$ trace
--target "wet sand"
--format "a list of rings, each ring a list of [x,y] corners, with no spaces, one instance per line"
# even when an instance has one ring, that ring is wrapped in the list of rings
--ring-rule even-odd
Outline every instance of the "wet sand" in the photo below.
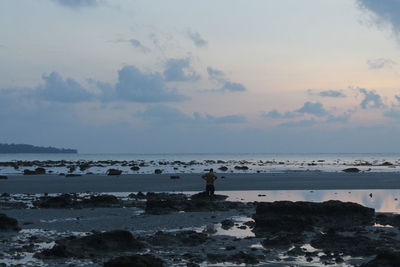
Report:
[[[118,176],[92,175],[86,175],[75,177],[67,177],[55,175],[9,175],[7,180],[0,180],[0,192],[17,193],[55,193],[78,192],[135,192],[142,191],[146,192],[151,191],[202,191],[204,186],[204,181],[200,178],[201,174],[175,174],[180,176],[180,179],[170,179],[171,174],[127,174]],[[233,174],[232,173],[218,174],[219,179],[215,183],[217,191],[238,190],[312,190],[345,189],[400,189],[400,173],[375,173],[371,172],[355,173],[331,172],[291,172],[287,173]]]

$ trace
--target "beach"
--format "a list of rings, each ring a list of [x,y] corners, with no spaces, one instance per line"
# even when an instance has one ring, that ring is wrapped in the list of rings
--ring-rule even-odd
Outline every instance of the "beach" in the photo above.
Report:
[[[164,191],[168,192],[179,191],[201,191],[204,187],[204,180],[201,179],[201,174],[179,174],[127,174],[115,176],[99,175],[85,175],[74,177],[68,177],[48,174],[44,175],[9,175],[7,180],[0,180],[0,192],[17,193],[46,193],[91,192],[136,192],[140,191],[149,192],[159,192]],[[234,173],[217,173],[219,178],[215,183],[216,191],[247,190],[301,190],[354,189],[400,189],[400,173],[393,172],[389,173],[376,173],[368,172],[356,173],[303,171],[305,172],[271,173]],[[179,179],[171,179],[170,176],[179,176]]]
[[[317,266],[328,264],[338,266],[356,266],[373,260],[380,250],[371,250],[366,246],[352,250],[354,242],[378,243],[387,249],[397,247],[393,242],[400,243],[400,232],[397,228],[398,200],[400,196],[400,172],[360,172],[356,173],[308,171],[273,173],[217,173],[218,178],[215,182],[218,198],[211,200],[197,193],[203,191],[205,185],[200,173],[127,174],[115,175],[85,174],[78,176],[68,176],[58,174],[10,175],[0,181],[0,212],[11,218],[16,219],[19,230],[14,231],[12,226],[5,232],[0,232],[3,241],[0,245],[1,263],[5,266],[16,264],[35,266],[64,266],[71,264],[78,266],[105,266],[115,259],[119,265],[128,255],[142,255],[147,260],[162,261],[164,266],[257,266]],[[260,214],[261,203],[276,203],[280,205],[300,205],[297,209],[308,209],[308,203],[327,205],[322,214],[317,207],[310,207],[310,215],[298,214],[292,216],[288,210],[281,214],[269,211],[268,215]],[[325,222],[345,223],[350,218],[351,225],[339,226],[334,235],[320,236],[320,229],[333,226]],[[126,239],[139,241],[141,246],[129,248],[114,245],[126,242]],[[100,241],[106,248],[92,248],[89,242],[90,237]],[[268,218],[273,221],[274,229],[263,227],[264,221],[256,218]],[[342,238],[341,230],[355,236],[339,242],[337,238]],[[356,231],[364,231],[366,241],[360,241]],[[302,229],[301,220],[306,220],[311,228]],[[339,247],[332,248],[327,245],[338,241]],[[342,218],[341,211],[351,212]],[[283,227],[292,226],[276,231],[276,227]],[[329,254],[327,248],[337,252]],[[285,243],[273,241],[277,238]],[[339,201],[329,204],[332,199]],[[283,206],[277,210],[288,209]]]

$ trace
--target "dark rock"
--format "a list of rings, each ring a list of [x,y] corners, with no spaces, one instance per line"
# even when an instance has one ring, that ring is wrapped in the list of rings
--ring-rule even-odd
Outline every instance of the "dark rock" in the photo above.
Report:
[[[146,239],[147,242],[155,246],[197,246],[204,243],[208,240],[208,235],[204,233],[198,233],[194,231],[183,231],[175,233],[170,233],[159,231],[154,234],[154,235],[147,238]]]
[[[398,252],[387,251],[377,255],[374,259],[368,262],[361,265],[360,267],[396,267],[400,266],[400,253]]]
[[[342,170],[343,172],[356,173],[360,172],[361,170],[357,168],[353,168],[355,167],[351,168],[347,168]]]
[[[139,171],[140,169],[140,167],[138,166],[132,166],[130,169],[133,171]]]
[[[176,175],[172,175],[171,177],[170,175],[170,179],[180,179],[180,176]]]
[[[20,229],[18,225],[18,221],[16,219],[9,217],[8,216],[4,214],[0,214],[0,232],[19,231]]]
[[[396,214],[379,214],[377,215],[376,216],[376,223],[383,225],[389,225],[395,227],[400,228],[400,215]]]
[[[122,173],[122,171],[117,169],[108,169],[106,173],[106,174],[110,176],[114,176],[121,175]]]
[[[217,254],[211,253],[207,254],[207,258],[210,262],[214,263],[223,262],[233,262],[237,264],[252,264],[250,265],[258,264],[259,262],[258,258],[256,256],[241,251],[237,253],[230,255],[221,254]]]
[[[389,162],[385,162],[380,165],[382,166],[393,166],[393,163]]]
[[[305,236],[301,234],[294,234],[288,233],[280,232],[274,235],[270,235],[265,239],[261,242],[262,246],[269,249],[287,249],[293,246],[294,245],[300,245],[304,244],[304,242]]]
[[[209,200],[209,197],[206,192],[199,192],[201,193],[193,194],[190,198],[193,200]],[[213,196],[213,200],[221,200],[219,201],[225,200],[229,197],[225,195],[220,195],[216,194]]]
[[[40,167],[41,168],[37,168],[34,170],[25,169],[23,173],[25,175],[35,175],[44,174],[46,173],[45,169]]]
[[[235,246],[229,245],[225,247],[225,250],[231,251],[229,250],[234,250],[237,248]]]
[[[299,246],[295,246],[295,247],[288,251],[287,254],[289,256],[301,256],[305,255],[305,250]]]
[[[3,175],[0,175],[0,180],[4,180],[9,178],[8,177]]]
[[[155,169],[154,173],[157,174],[161,174],[163,171],[160,169]]]
[[[218,168],[218,170],[223,171],[224,171],[224,172],[228,170],[228,167],[224,166],[222,166]]]
[[[63,195],[53,197],[49,197],[47,196],[39,198],[38,200],[33,202],[33,205],[40,208],[70,208],[73,202],[72,196],[69,194],[61,194]]]
[[[310,244],[315,248],[321,249],[325,251],[329,251],[337,254],[344,253],[345,255],[349,255],[357,257],[360,256],[367,256],[376,254],[379,244],[375,241],[367,237],[358,235],[354,236],[343,236],[331,231],[326,234],[318,234],[315,238],[311,240]]]
[[[97,255],[102,255],[105,253],[112,253],[144,249],[144,244],[134,238],[132,234],[128,231],[122,230],[115,230],[101,233],[96,233],[83,237],[72,237],[61,239],[56,241],[56,245],[51,248],[35,254],[35,258],[47,258],[82,257],[84,258],[89,257],[93,257]]]
[[[328,201],[320,203],[306,202],[276,201],[278,202],[267,202],[257,203],[256,213],[254,217],[255,225],[254,231],[258,234],[265,232],[277,232],[282,231],[295,232],[312,231],[314,227],[341,228],[346,228],[369,225],[372,225],[374,221],[374,210],[355,203],[336,201]]]
[[[146,254],[142,255],[136,254],[135,255],[127,256],[121,256],[104,263],[104,267],[163,267],[164,265],[163,261],[162,260],[157,258],[152,255]]]
[[[116,196],[112,195],[103,194],[101,195],[93,195],[88,199],[86,199],[82,200],[82,205],[87,206],[95,207],[99,206],[101,207],[113,205],[120,204],[120,201]]]
[[[227,230],[233,227],[234,226],[234,222],[232,220],[226,219],[227,220],[223,220],[221,223],[221,228],[225,230]]]
[[[234,169],[239,170],[247,170],[250,168],[247,166],[235,166]]]
[[[78,177],[83,175],[80,174],[74,174],[68,173],[70,174],[66,174],[65,177]]]
[[[232,209],[244,208],[248,208],[251,204],[236,202],[221,201],[217,199],[223,199],[227,196],[222,196],[216,195],[214,199],[212,200],[204,193],[193,195],[190,200],[183,194],[173,194],[161,193],[157,194],[153,193],[148,193],[146,197],[147,199],[145,210],[146,213],[151,214],[165,214],[173,212],[182,211],[190,212],[203,211],[226,211]]]

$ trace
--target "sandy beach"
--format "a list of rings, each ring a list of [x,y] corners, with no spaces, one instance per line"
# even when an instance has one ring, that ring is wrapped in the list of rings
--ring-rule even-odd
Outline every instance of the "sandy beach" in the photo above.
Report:
[[[84,175],[76,177],[67,177],[48,174],[50,175],[12,175],[6,180],[0,180],[0,192],[17,193],[56,193],[79,192],[135,192],[142,191],[147,192],[151,191],[155,192],[168,191],[201,191],[204,187],[204,181],[200,178],[201,174],[176,174],[181,178],[177,179],[170,179],[171,174],[131,174],[115,176],[95,175]],[[255,174],[218,174],[219,178],[216,182],[216,189],[219,191],[234,190],[311,190],[334,189],[400,189],[400,173],[365,173],[321,172],[291,172],[287,173]]]

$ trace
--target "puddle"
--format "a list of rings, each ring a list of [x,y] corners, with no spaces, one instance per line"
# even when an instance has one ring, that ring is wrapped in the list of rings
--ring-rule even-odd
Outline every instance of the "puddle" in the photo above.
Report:
[[[254,234],[249,226],[245,225],[246,221],[247,222],[255,221],[254,220],[248,217],[240,216],[234,216],[230,218],[229,219],[233,221],[235,225],[229,229],[223,229],[221,225],[221,223],[215,224],[215,235],[223,235],[232,236],[238,238],[255,237],[255,234]]]

